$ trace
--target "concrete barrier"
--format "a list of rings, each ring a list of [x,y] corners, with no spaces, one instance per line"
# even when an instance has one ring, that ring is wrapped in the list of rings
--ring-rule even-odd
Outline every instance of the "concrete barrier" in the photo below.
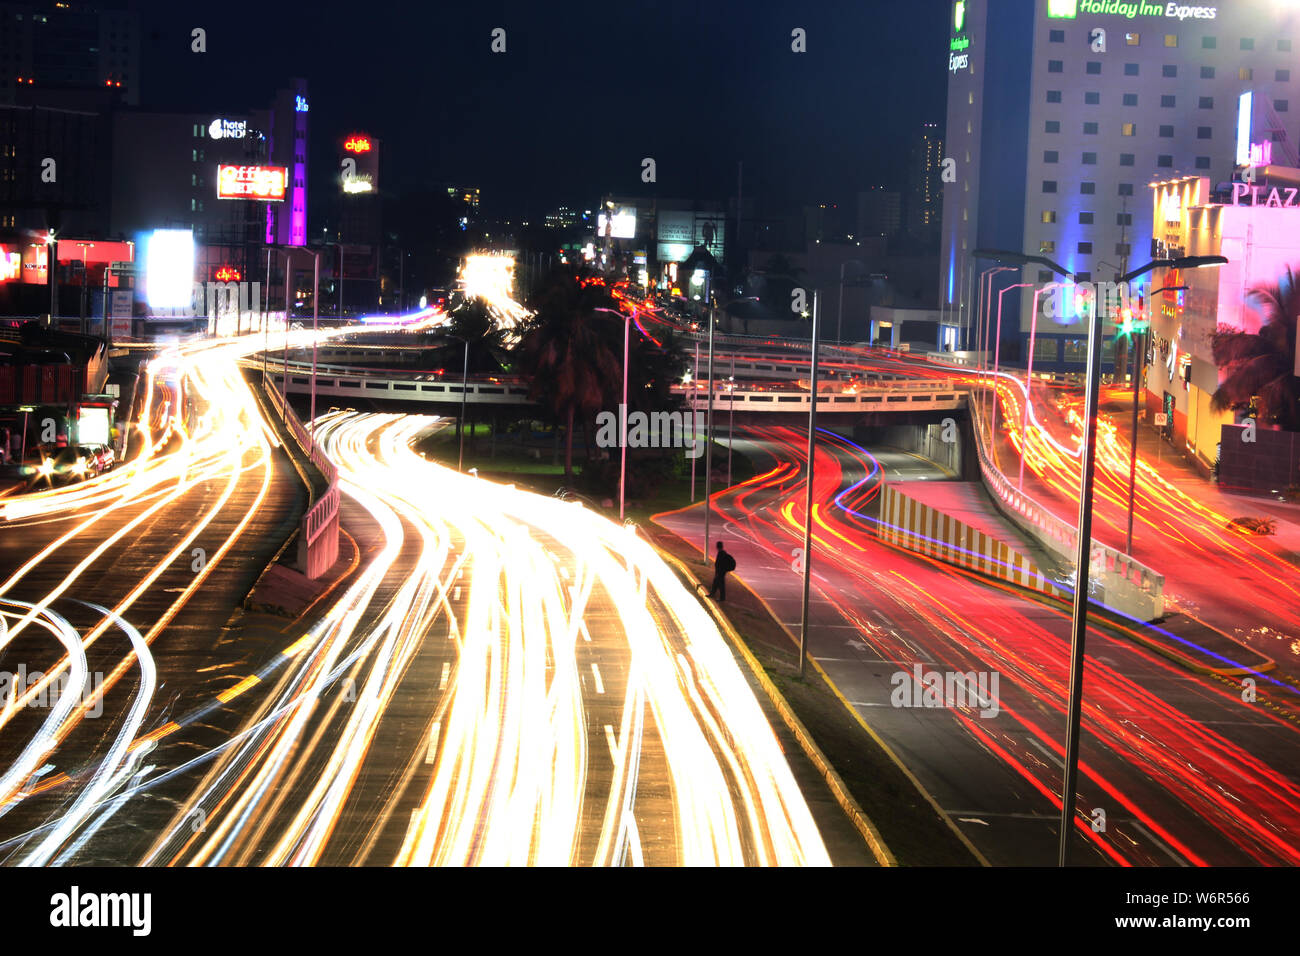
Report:
[[[320,578],[337,560],[339,552],[339,495],[337,469],[320,448],[312,443],[309,433],[279,390],[274,380],[267,376],[266,391],[271,403],[300,447],[328,482],[327,491],[304,514],[300,524],[298,544],[298,566],[308,579]]]
[[[880,520],[878,531],[880,538],[888,543],[1021,586],[1056,596],[1063,596],[1063,592],[1026,556],[1002,541],[909,496],[896,485],[886,485],[882,491]]]

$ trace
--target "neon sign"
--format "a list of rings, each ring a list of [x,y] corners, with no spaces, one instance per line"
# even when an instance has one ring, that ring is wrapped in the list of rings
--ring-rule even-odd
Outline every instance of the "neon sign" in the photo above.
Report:
[[[254,199],[268,201],[284,201],[289,171],[286,167],[218,165],[217,199]]]
[[[1140,16],[1159,16],[1181,20],[1189,19],[1217,19],[1217,7],[1186,5],[1174,2],[1154,3],[1138,0],[1132,3],[1121,0],[1047,0],[1047,17],[1052,18],[1075,19],[1079,13],[1098,15],[1116,15],[1131,19]]]
[[[214,273],[215,280],[225,282],[242,280],[242,274],[240,270],[227,266],[223,266]]]
[[[1271,164],[1272,160],[1271,156],[1272,146],[1272,141],[1265,141],[1263,142],[1250,144],[1248,157],[1250,166],[1266,166]]]
[[[372,147],[371,142],[368,137],[355,135],[346,140],[344,144],[345,150],[355,153],[371,152]]]
[[[245,138],[247,132],[246,121],[235,121],[223,119],[214,119],[208,127],[209,136],[215,140],[226,138],[230,139]]]
[[[1264,201],[1260,202],[1261,192],[1264,187],[1243,182],[1232,182],[1232,206],[1246,205],[1279,208],[1296,208],[1300,206],[1296,199],[1300,188],[1294,187],[1273,187],[1264,194]],[[1249,204],[1241,201],[1248,195],[1250,199]]]
[[[298,112],[309,112],[309,107],[307,99],[301,95],[297,95],[295,98],[295,110]]]

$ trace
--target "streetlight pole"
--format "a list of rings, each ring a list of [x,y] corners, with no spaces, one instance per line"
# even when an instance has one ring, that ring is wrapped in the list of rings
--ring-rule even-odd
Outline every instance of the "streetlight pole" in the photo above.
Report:
[[[1024,466],[1027,455],[1027,426],[1032,388],[1032,368],[1039,296],[1048,289],[1061,284],[1053,282],[1040,288],[1036,287],[1034,293],[1031,320],[1031,329],[1028,350],[1025,398],[1022,413],[1022,423],[1018,488],[1023,491]]]
[[[463,462],[465,427],[465,422],[467,406],[468,348],[469,344],[468,339],[462,339],[464,346],[464,352],[462,386],[462,397],[460,419],[460,435],[458,465],[458,472],[463,471]]]
[[[316,250],[313,254],[314,258],[313,303],[313,332],[312,371],[310,405],[310,433],[312,449],[315,451],[314,433],[317,387],[318,318],[319,310],[320,250]]]
[[[286,261],[285,292],[286,313],[285,320],[285,342],[283,356],[283,379],[282,384],[283,416],[286,422],[288,401],[287,393],[289,340],[291,305],[292,256],[289,251],[285,249]]]
[[[699,344],[697,340],[695,348],[694,370],[691,381],[691,389],[692,429],[696,420],[697,398],[697,388],[699,365]],[[696,457],[691,458],[691,502],[694,503],[695,499],[696,473]]]
[[[1076,582],[1072,615],[1072,638],[1069,677],[1069,691],[1061,824],[1058,864],[1065,867],[1073,824],[1076,795],[1082,687],[1087,615],[1089,564],[1091,549],[1091,501],[1095,472],[1095,448],[1101,351],[1100,310],[1094,308],[1090,330],[1083,436],[1079,522],[1076,555]],[[1180,269],[1225,264],[1229,259],[1218,254],[1153,261],[1118,278],[1124,284],[1157,267]]]
[[[1033,284],[1025,282],[1013,284],[999,291],[996,329],[994,345],[994,359],[991,377],[991,384],[993,393],[989,432],[991,449],[995,467],[997,463],[997,451],[996,426],[998,410],[997,389],[997,372],[1000,359],[1000,334],[1002,311],[1002,298],[1007,292],[1017,288],[1028,287]]]
[[[708,313],[709,329],[707,373],[708,392],[707,407],[705,462],[705,481],[704,554],[706,563],[709,557],[711,501],[711,450],[713,435],[713,402],[714,386],[713,371],[715,310],[710,302]]]
[[[625,328],[623,358],[623,380],[622,403],[620,429],[620,458],[619,507],[620,522],[624,521],[625,509],[625,499],[627,428],[628,402],[629,352],[631,312],[624,316],[625,320]]]
[[[809,621],[810,575],[812,552],[811,530],[815,465],[818,352],[818,327],[820,295],[819,290],[814,290],[810,370],[810,400],[807,479],[805,502],[805,517],[803,557],[804,566],[803,571],[799,660],[799,676],[804,676],[807,654],[807,637]]]

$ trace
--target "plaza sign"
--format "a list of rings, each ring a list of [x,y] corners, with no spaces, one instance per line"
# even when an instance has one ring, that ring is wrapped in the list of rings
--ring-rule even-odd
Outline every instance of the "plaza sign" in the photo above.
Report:
[[[1295,187],[1274,187],[1269,189],[1261,203],[1261,194],[1265,187],[1242,182],[1232,182],[1232,206],[1246,205],[1279,208],[1300,208],[1300,203],[1297,202],[1297,194],[1300,190]],[[1241,202],[1248,196],[1250,202]]]
[[[1145,0],[1069,0],[1047,0],[1047,14],[1048,18],[1073,19],[1080,13],[1098,15],[1114,15],[1132,19],[1139,16],[1175,18],[1179,20],[1191,19],[1216,19],[1217,7],[1187,5],[1174,2],[1160,3],[1150,3]]]

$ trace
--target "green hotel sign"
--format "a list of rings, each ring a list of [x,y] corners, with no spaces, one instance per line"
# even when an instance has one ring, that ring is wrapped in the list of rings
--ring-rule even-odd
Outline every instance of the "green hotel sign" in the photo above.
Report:
[[[1123,16],[1128,19],[1139,17],[1161,17],[1182,20],[1189,19],[1216,19],[1217,7],[1188,5],[1175,2],[1147,2],[1143,0],[1047,0],[1047,14],[1048,18],[1075,19],[1079,14]]]

